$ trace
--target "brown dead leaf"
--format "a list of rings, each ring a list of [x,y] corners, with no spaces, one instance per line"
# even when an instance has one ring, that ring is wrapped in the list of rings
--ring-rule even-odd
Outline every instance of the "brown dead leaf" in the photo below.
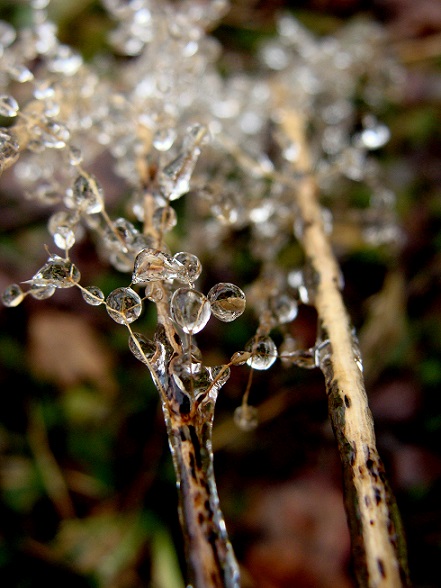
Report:
[[[97,332],[84,317],[78,316],[72,313],[55,310],[45,310],[33,314],[30,320],[28,328],[28,342],[30,366],[35,375],[49,381],[62,388],[67,388],[84,383],[90,383],[98,390],[104,394],[114,396],[117,386],[113,373],[114,359]]]

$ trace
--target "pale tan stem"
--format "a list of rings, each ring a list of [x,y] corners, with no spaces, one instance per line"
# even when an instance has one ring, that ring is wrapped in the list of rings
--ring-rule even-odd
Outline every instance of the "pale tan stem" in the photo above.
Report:
[[[340,271],[324,229],[316,182],[314,178],[301,118],[291,110],[280,111],[280,124],[286,134],[299,148],[299,157],[294,171],[303,175],[298,182],[296,201],[303,226],[302,245],[316,281],[315,305],[329,351],[322,368],[325,378],[329,402],[329,414],[337,441],[343,467],[346,508],[351,534],[355,572],[359,586],[371,588],[395,588],[408,585],[403,541],[393,497],[387,484],[385,473],[377,450],[372,416],[369,408],[358,354],[349,318],[340,289]]]

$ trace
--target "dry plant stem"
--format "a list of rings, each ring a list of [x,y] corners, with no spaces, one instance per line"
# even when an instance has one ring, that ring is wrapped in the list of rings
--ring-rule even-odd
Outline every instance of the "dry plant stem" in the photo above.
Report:
[[[339,287],[339,269],[323,226],[316,183],[311,172],[311,162],[305,139],[302,121],[295,112],[285,110],[281,115],[281,126],[290,139],[301,148],[295,171],[303,173],[304,177],[299,182],[296,201],[303,223],[303,247],[316,279],[317,285],[315,303],[321,327],[330,352],[321,366],[326,382],[329,412],[343,467],[345,504],[351,535],[354,569],[359,587],[373,588],[395,588],[409,585],[406,560],[405,544],[394,499],[388,486],[383,466],[377,450],[372,416],[370,411],[351,326]]]

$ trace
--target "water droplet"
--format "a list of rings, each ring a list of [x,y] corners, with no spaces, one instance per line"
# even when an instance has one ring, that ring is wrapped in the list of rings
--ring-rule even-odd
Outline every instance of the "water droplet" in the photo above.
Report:
[[[253,430],[257,428],[258,424],[258,412],[256,407],[251,406],[247,404],[243,404],[236,408],[234,412],[234,421],[237,427],[244,431],[248,432]]]
[[[76,240],[75,235],[75,228],[78,222],[78,217],[76,213],[65,211],[60,211],[53,214],[48,221],[48,228],[49,232],[53,237],[55,245],[61,249],[68,250],[74,245]]]
[[[76,166],[81,164],[83,160],[83,154],[80,148],[71,145],[68,150],[68,154],[69,162],[71,165]]]
[[[7,70],[12,79],[20,83],[24,83],[28,81],[31,81],[34,77],[32,73],[28,68],[23,65],[19,64],[7,64]]]
[[[160,285],[157,284],[157,282],[152,282],[148,283],[145,289],[145,296],[151,301],[156,303],[157,302],[161,301],[163,298],[164,294],[163,290]]]
[[[2,295],[2,301],[5,306],[10,307],[15,307],[20,304],[24,297],[24,293],[21,288],[18,284],[10,284],[4,291]]]
[[[188,281],[185,268],[180,262],[161,250],[147,248],[142,250],[137,254],[134,265],[134,270],[132,276],[132,284],[140,283],[152,281],[157,281],[174,279],[178,278],[184,281]]]
[[[109,294],[106,300],[106,306],[108,314],[110,315],[112,319],[121,324],[129,324],[135,321],[140,315],[142,311],[142,302],[140,297],[133,289],[126,287],[122,287],[116,289]]]
[[[72,191],[72,199],[75,206],[82,212],[89,214],[93,214],[101,212],[103,208],[103,196],[102,189],[94,176],[81,174],[75,180]]]
[[[307,349],[284,352],[283,358],[285,365],[290,364],[303,368],[308,369],[313,369],[317,367],[316,363],[315,348]]]
[[[176,226],[177,222],[177,216],[175,210],[170,206],[166,206],[156,209],[152,218],[154,226],[160,231],[167,232],[171,230]]]
[[[177,134],[175,128],[160,128],[155,131],[153,138],[153,145],[157,150],[161,151],[165,151],[169,150],[172,146],[176,138]]]
[[[136,247],[136,240],[141,236],[139,232],[133,224],[122,216],[112,221],[111,226],[107,226],[102,237],[102,241],[106,248],[118,254],[121,252],[126,253]],[[143,248],[141,243],[138,250]]]
[[[244,312],[246,305],[246,300],[244,292],[236,285],[229,283],[219,283],[211,288],[208,293],[208,297],[213,315],[220,320],[226,322],[231,322],[237,318]]]
[[[32,283],[32,281],[29,281],[30,284],[29,293],[32,297],[38,300],[42,300],[50,298],[54,294],[56,290],[55,286],[50,284],[46,285],[42,285],[41,283]]]
[[[148,364],[154,357],[158,350],[158,344],[139,333],[133,333],[133,336],[129,336],[129,349],[138,360],[146,364]]]
[[[199,277],[202,271],[202,267],[201,263],[199,259],[196,255],[186,252],[178,252],[172,257],[184,266],[187,273],[188,279],[192,283],[196,281]]]
[[[70,137],[70,133],[66,126],[62,123],[54,121],[50,121],[46,123],[41,134],[41,141],[45,147],[49,148],[60,149],[64,148],[66,144]]]
[[[33,277],[33,279],[28,282],[41,287],[52,286],[56,288],[70,288],[80,281],[81,275],[77,267],[69,260],[65,260],[58,256],[52,255],[49,260]]]
[[[298,313],[298,306],[296,301],[290,296],[286,294],[280,294],[270,298],[269,303],[269,308],[275,320],[279,324],[285,324],[290,322],[294,320]]]
[[[18,114],[19,106],[15,98],[9,95],[0,95],[0,115],[6,117],[14,117]]]
[[[105,298],[104,294],[101,289],[95,286],[88,286],[81,291],[84,300],[89,304],[93,306],[97,306],[103,303]]]
[[[251,357],[247,360],[247,364],[254,369],[261,370],[269,369],[273,365],[277,358],[277,349],[273,340],[268,336],[256,336],[251,339],[244,348],[251,353]]]
[[[171,318],[187,333],[192,334],[201,331],[205,326],[210,318],[211,312],[210,303],[204,294],[190,288],[179,288],[173,294],[170,305]]]

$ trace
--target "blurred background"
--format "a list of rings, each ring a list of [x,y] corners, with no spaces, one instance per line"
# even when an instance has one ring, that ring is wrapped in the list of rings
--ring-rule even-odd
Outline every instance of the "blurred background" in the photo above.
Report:
[[[78,292],[60,291],[48,302],[30,299],[13,310],[0,307],[0,388],[3,402],[0,414],[0,583],[9,587],[59,586],[78,588],[182,588],[182,544],[177,515],[175,480],[158,398],[145,369],[128,351],[126,331],[108,319],[107,314],[84,304]],[[434,0],[308,0],[298,2],[237,0],[214,33],[232,58],[247,59],[262,38],[273,33],[275,13],[287,9],[316,35],[329,34],[351,19],[363,17],[379,21],[388,31],[391,43],[407,72],[400,102],[389,105],[382,119],[390,128],[392,138],[380,153],[389,187],[397,193],[397,215],[404,238],[398,249],[356,246],[339,259],[345,279],[344,299],[360,336],[369,399],[375,422],[378,447],[401,512],[408,543],[411,577],[415,588],[440,587],[441,527],[441,154],[441,2]],[[342,502],[339,458],[329,423],[323,377],[317,370],[273,369],[255,376],[249,402],[259,407],[260,423],[255,432],[240,432],[231,419],[246,387],[248,370],[237,367],[218,399],[214,433],[215,465],[219,493],[230,536],[242,568],[243,588],[351,588],[354,584],[349,555],[349,539]],[[0,288],[30,278],[45,260],[47,211],[15,198],[11,173],[0,180]],[[51,7],[63,40],[91,56],[104,46],[109,23],[98,3],[91,0],[56,0]],[[120,285],[120,280],[90,254],[90,242],[76,248],[84,283],[99,284],[106,293]],[[219,342],[208,363],[221,363],[256,326],[242,323],[201,336],[201,349],[213,336]],[[296,336],[311,346],[315,337],[315,310],[304,306],[296,322]],[[0,19],[17,23],[26,17],[26,3],[0,0]],[[210,285],[223,278],[218,267],[211,267],[204,278]],[[240,275],[230,280],[241,284]]]

